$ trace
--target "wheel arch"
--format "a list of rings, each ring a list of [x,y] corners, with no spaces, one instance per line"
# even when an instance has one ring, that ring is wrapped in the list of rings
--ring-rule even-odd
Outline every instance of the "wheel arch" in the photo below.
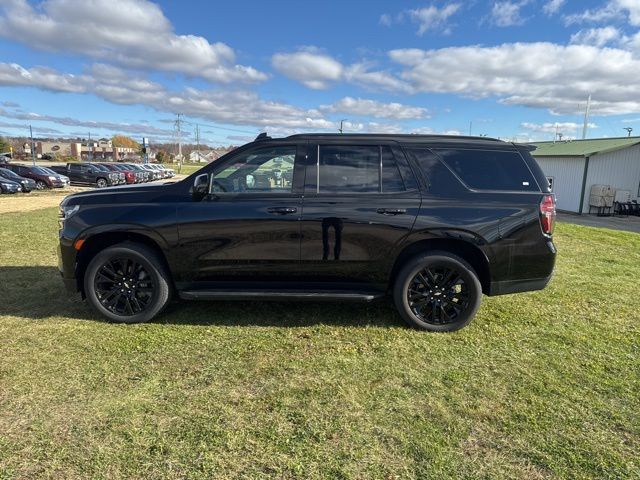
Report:
[[[161,246],[163,242],[159,241],[152,232],[140,231],[109,230],[111,231],[100,231],[87,235],[83,235],[84,241],[76,257],[76,265],[75,276],[78,290],[85,298],[84,283],[84,276],[87,268],[90,262],[95,256],[99,252],[111,246],[122,243],[134,243],[146,246],[153,250],[158,256],[170,278],[173,287],[173,281],[170,269],[164,252]]]
[[[466,240],[458,238],[429,238],[417,240],[404,246],[394,263],[389,276],[389,286],[392,287],[399,272],[406,262],[417,255],[427,253],[430,251],[441,251],[451,253],[460,257],[469,263],[473,268],[477,274],[484,294],[488,294],[490,287],[490,273],[489,260],[483,251],[476,245]]]

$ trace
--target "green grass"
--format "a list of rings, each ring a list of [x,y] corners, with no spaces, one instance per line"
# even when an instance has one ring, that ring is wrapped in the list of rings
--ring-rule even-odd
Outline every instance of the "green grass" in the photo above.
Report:
[[[189,175],[207,165],[208,164],[201,163],[203,164],[183,163],[181,170],[181,174]],[[162,166],[173,169],[177,174],[180,168],[178,163],[166,163]]]
[[[541,292],[485,299],[477,318],[468,328],[453,334],[427,334],[407,329],[388,303],[361,305],[273,303],[201,303],[173,305],[156,323],[128,326],[105,323],[82,302],[65,296],[56,267],[56,208],[24,214],[2,214],[0,224],[0,478],[365,478],[522,478],[640,478],[640,432],[640,235],[562,224],[557,228],[558,272],[548,288]]]

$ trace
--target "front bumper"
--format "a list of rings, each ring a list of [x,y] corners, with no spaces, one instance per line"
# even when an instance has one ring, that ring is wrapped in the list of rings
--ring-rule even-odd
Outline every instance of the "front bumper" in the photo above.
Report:
[[[17,185],[9,185],[0,187],[3,193],[11,193],[11,194],[20,192],[22,189],[20,185],[16,184]]]

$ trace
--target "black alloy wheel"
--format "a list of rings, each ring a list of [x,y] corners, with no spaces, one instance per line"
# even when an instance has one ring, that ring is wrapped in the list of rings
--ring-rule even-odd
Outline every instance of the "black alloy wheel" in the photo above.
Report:
[[[94,280],[94,290],[103,307],[119,316],[132,316],[144,312],[152,303],[156,286],[151,276],[144,266],[134,258],[120,257],[122,258],[109,258],[98,270]]]
[[[430,324],[453,324],[469,306],[469,287],[456,269],[446,266],[428,266],[417,272],[410,283],[407,292],[407,300],[412,311],[415,315]]]
[[[171,294],[171,281],[160,253],[145,245],[129,242],[125,242],[107,248],[101,251],[90,261],[84,276],[84,290],[88,301],[98,312],[110,320],[123,323],[135,323],[149,321],[162,311],[169,302]]]
[[[431,331],[453,331],[464,327],[473,319],[481,302],[482,288],[477,275],[473,268],[463,259],[448,252],[439,251],[415,257],[407,262],[397,275],[394,286],[394,301],[399,312],[408,324],[416,328]]]

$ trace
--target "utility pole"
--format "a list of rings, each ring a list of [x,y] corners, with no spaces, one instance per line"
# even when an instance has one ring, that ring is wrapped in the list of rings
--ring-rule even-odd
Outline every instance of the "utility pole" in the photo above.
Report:
[[[472,126],[473,122],[471,120],[469,123],[469,136],[473,135],[472,134]]]
[[[35,160],[35,149],[33,137],[32,127],[33,126],[29,125],[30,130],[31,148],[32,162],[34,167],[36,165]]]
[[[555,126],[555,130],[554,143],[555,143],[558,137],[559,127],[558,123],[556,122]]]
[[[339,131],[341,135],[343,132],[343,124],[345,120],[346,122],[346,119],[341,119],[340,122],[340,126]]]
[[[587,103],[584,120],[582,139],[585,139],[587,134],[589,116],[590,112],[591,98],[591,93],[588,97]]]
[[[89,156],[89,161],[92,161],[93,159],[93,149],[91,141],[91,134],[89,130],[88,135],[88,145],[89,151],[88,158]]]
[[[625,127],[624,130],[626,130],[628,133],[628,137],[631,137],[631,134],[633,130],[633,128],[629,127]]]
[[[178,173],[181,173],[182,161],[182,151],[181,128],[181,114],[179,113],[175,115],[177,116],[177,118],[175,123],[177,131],[178,143],[178,158],[179,162],[178,169]]]
[[[200,125],[196,124],[195,131],[196,143],[197,147],[196,152],[197,150],[197,159],[199,163],[200,161],[200,147],[199,143],[200,139],[199,132],[199,126]]]

